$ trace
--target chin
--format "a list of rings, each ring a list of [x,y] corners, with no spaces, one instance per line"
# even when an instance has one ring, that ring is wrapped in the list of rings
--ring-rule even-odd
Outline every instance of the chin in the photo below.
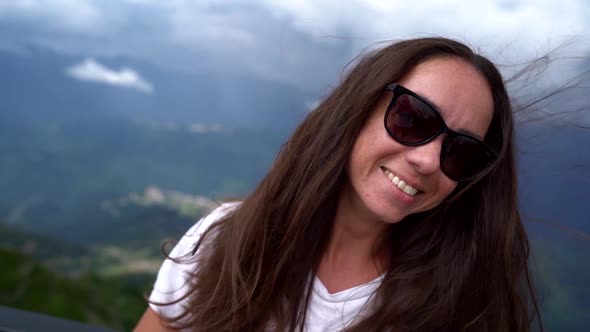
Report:
[[[399,208],[383,202],[384,203],[376,204],[375,203],[366,205],[367,207],[376,218],[381,221],[390,224],[394,224],[402,220],[410,214],[404,211],[400,211]]]
[[[401,221],[408,216],[408,214],[398,215],[400,214],[396,215],[388,214],[390,215],[384,216],[384,218],[382,220],[387,223],[389,224],[393,224],[397,223]]]

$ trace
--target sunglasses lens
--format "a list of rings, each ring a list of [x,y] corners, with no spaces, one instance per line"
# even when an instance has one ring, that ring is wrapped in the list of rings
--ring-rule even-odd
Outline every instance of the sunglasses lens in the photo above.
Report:
[[[402,144],[414,146],[425,144],[442,132],[447,134],[442,147],[440,169],[451,179],[457,181],[465,181],[473,178],[487,167],[495,158],[495,154],[488,148],[486,144],[473,137],[455,132],[447,128],[443,131],[446,126],[441,116],[428,104],[408,90],[398,85],[387,88],[394,93],[394,102],[387,111],[385,121],[386,130],[393,138]]]
[[[450,178],[456,181],[471,179],[484,169],[491,162],[493,158],[482,143],[468,136],[454,136],[454,137],[446,139],[442,149],[441,167],[444,173]]]
[[[418,144],[432,138],[440,129],[442,125],[440,117],[426,104],[412,96],[404,94],[398,97],[389,112],[386,121],[388,133],[401,142],[407,144]]]

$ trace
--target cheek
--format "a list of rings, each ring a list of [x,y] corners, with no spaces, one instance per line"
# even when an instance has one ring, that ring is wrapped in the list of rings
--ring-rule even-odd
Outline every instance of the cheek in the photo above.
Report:
[[[389,163],[390,164],[398,157],[405,147],[400,145],[388,136],[385,136],[381,133],[370,132],[362,134],[359,136],[352,149],[348,164],[348,169],[357,175],[367,176],[381,165]]]
[[[457,182],[455,182],[447,178],[445,178],[444,183],[442,187],[445,192],[445,197],[452,193],[457,187]]]
[[[371,126],[365,126],[361,131],[358,136],[353,146],[349,160],[349,169],[354,172],[366,167],[369,162],[374,158],[377,151],[375,151],[375,145],[370,143],[375,141],[376,137],[375,132]]]
[[[437,205],[439,204],[449,196],[456,188],[458,184],[455,182],[449,179],[446,176],[442,175],[440,176],[444,177],[440,180],[439,185],[439,189],[435,200],[436,200],[435,204]]]
[[[441,174],[441,178],[440,178],[436,187],[436,192],[429,196],[417,210],[418,211],[424,211],[429,210],[435,208],[441,204],[456,188],[458,184]]]

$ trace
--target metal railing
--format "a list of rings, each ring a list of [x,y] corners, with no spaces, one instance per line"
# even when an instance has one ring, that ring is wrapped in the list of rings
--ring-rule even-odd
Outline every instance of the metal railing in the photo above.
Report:
[[[58,318],[43,314],[1,306],[0,307],[0,332],[60,332],[116,332],[111,329]]]

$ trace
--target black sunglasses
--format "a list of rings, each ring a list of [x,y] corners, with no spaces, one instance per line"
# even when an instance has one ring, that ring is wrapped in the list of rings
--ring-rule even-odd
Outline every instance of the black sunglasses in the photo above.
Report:
[[[427,144],[441,134],[446,134],[441,150],[440,165],[442,172],[451,179],[455,181],[467,181],[474,178],[494,161],[496,154],[486,143],[470,135],[453,131],[447,126],[439,112],[428,102],[415,93],[396,83],[387,85],[386,90],[393,92],[393,97],[386,111],[384,120],[385,128],[390,136],[400,143],[409,146],[417,146]]]

